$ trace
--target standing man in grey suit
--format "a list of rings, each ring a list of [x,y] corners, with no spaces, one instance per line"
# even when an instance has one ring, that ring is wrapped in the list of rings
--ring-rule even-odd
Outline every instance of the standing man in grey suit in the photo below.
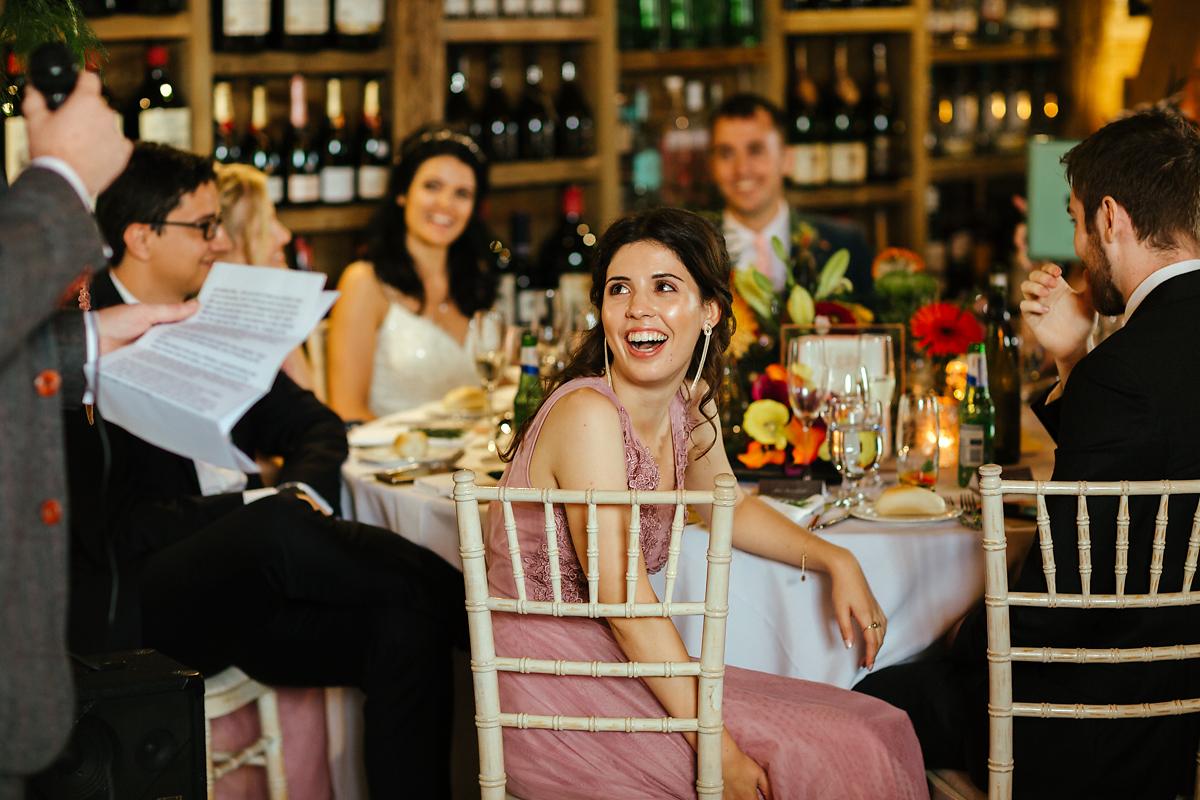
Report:
[[[0,355],[0,800],[15,800],[23,796],[23,777],[44,768],[65,744],[73,717],[73,695],[65,646],[67,563],[66,489],[61,424],[61,406],[81,404],[97,357],[136,339],[153,324],[181,319],[193,313],[196,304],[118,307],[91,314],[57,312],[64,294],[79,276],[106,263],[103,245],[90,214],[92,199],[120,173],[129,158],[131,144],[115,130],[96,75],[84,72],[68,101],[52,114],[35,88],[28,86],[23,104],[33,165],[0,198]]]

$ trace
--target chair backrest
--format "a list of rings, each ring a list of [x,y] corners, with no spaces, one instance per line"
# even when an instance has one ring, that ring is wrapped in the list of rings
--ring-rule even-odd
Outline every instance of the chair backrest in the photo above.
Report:
[[[1061,704],[1042,702],[1012,701],[1012,662],[1103,664],[1162,661],[1200,658],[1200,644],[1126,648],[1074,648],[1010,646],[1010,607],[1017,606],[1046,608],[1103,609],[1155,608],[1200,605],[1200,591],[1192,591],[1200,548],[1200,506],[1193,517],[1180,592],[1159,592],[1168,524],[1168,506],[1171,495],[1200,494],[1200,481],[1047,482],[1000,479],[1001,467],[990,463],[979,468],[986,570],[985,579],[989,674],[989,799],[1012,797],[1012,720],[1013,716],[1087,719],[1151,717],[1200,712],[1200,698],[1136,704]],[[1002,495],[1032,495],[1036,497],[1038,538],[1047,592],[1009,592]],[[1047,495],[1077,496],[1077,542],[1081,592],[1068,594],[1058,591],[1052,533],[1045,499]],[[1114,577],[1115,594],[1092,593],[1092,542],[1087,497],[1118,496]],[[1129,558],[1130,496],[1160,496],[1151,548],[1148,594],[1127,594],[1125,589]],[[1197,796],[1200,800],[1200,754],[1197,756]]]
[[[480,755],[480,783],[483,800],[503,800],[506,794],[501,727],[565,730],[675,733],[697,732],[697,795],[702,798],[721,798],[724,789],[721,774],[722,696],[732,522],[736,482],[730,474],[718,475],[714,491],[578,491],[475,486],[473,472],[462,470],[454,474],[454,492],[465,583]],[[598,618],[668,617],[678,615],[705,615],[700,662],[599,662],[533,659],[495,653],[491,612]],[[643,718],[552,716],[500,711],[497,670],[537,674],[623,678],[694,676],[698,678],[698,715],[694,718]],[[640,507],[647,505],[674,505],[664,596],[659,603],[634,603],[641,549]],[[599,505],[630,506],[625,580],[627,595],[626,603],[599,603],[599,553],[597,511]],[[706,589],[704,602],[674,602],[673,595],[687,506],[712,505]],[[587,505],[587,551],[581,563],[587,573],[588,602],[563,602],[554,506],[560,504]],[[512,503],[517,502],[542,504],[553,599],[545,601],[528,600]],[[479,501],[500,501],[517,599],[489,596],[479,509]]]

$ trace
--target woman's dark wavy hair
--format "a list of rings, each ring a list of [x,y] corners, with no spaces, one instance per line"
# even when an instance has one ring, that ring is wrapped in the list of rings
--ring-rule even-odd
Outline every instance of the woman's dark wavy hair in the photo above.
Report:
[[[699,287],[702,302],[716,302],[721,316],[713,329],[702,374],[706,389],[698,404],[702,410],[716,396],[723,376],[726,350],[735,329],[732,305],[730,264],[723,236],[707,219],[695,213],[675,208],[660,208],[629,215],[613,223],[598,240],[593,257],[591,272],[592,282],[590,301],[599,310],[602,306],[608,267],[617,252],[625,246],[639,242],[654,242],[671,251],[686,268]],[[556,380],[545,389],[547,398],[560,386],[578,377],[604,376],[606,340],[602,320],[586,333],[580,345]],[[514,456],[532,420],[532,415],[518,431],[503,457],[508,461]],[[702,335],[691,356],[686,376],[695,376],[704,342]],[[706,413],[705,417],[716,433],[715,416]]]
[[[491,307],[495,300],[497,279],[489,257],[489,236],[479,213],[489,187],[487,161],[480,148],[470,137],[443,127],[430,125],[422,127],[408,135],[401,144],[397,161],[391,173],[388,193],[368,227],[367,255],[379,280],[408,296],[416,298],[423,309],[426,298],[424,288],[407,247],[404,207],[397,204],[397,198],[406,195],[421,164],[431,158],[444,155],[452,156],[472,168],[476,181],[476,192],[470,219],[463,233],[451,244],[448,254],[449,294],[460,311],[468,317],[478,310]]]

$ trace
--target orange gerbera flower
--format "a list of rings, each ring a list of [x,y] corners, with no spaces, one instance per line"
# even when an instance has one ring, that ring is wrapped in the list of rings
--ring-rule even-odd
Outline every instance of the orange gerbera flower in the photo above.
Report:
[[[924,272],[926,267],[923,257],[911,250],[897,247],[889,247],[879,251],[872,264],[872,277],[878,278],[885,274],[899,270],[910,272]]]
[[[786,430],[787,439],[792,446],[792,464],[805,465],[811,463],[816,457],[821,445],[825,438],[825,425],[820,419],[806,429],[797,419],[793,418]]]
[[[784,450],[766,447],[757,441],[751,441],[746,452],[736,456],[741,463],[751,469],[759,469],[766,465],[783,465],[785,461],[785,454]]]
[[[917,346],[931,356],[957,355],[966,351],[970,345],[982,341],[985,330],[972,313],[952,303],[934,302],[923,306],[915,312],[910,322],[911,333],[917,341]]]
[[[736,325],[729,347],[730,354],[736,359],[744,355],[757,340],[759,334],[757,318],[747,303],[734,290],[732,298],[732,312]]]

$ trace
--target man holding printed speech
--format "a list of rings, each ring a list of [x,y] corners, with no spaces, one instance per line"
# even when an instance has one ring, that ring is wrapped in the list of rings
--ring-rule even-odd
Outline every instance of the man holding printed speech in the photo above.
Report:
[[[33,164],[0,197],[0,281],[5,289],[0,294],[0,471],[0,800],[23,797],[23,778],[48,765],[65,743],[72,723],[73,702],[66,648],[67,550],[64,464],[60,416],[63,405],[79,407],[94,376],[96,356],[130,343],[155,323],[179,320],[193,313],[194,303],[109,309],[95,314],[57,311],[63,296],[79,276],[106,263],[102,243],[90,214],[91,200],[113,180],[128,160],[132,145],[113,128],[97,75],[83,72],[73,93],[59,109],[50,113],[39,91],[27,86],[23,104]]]

